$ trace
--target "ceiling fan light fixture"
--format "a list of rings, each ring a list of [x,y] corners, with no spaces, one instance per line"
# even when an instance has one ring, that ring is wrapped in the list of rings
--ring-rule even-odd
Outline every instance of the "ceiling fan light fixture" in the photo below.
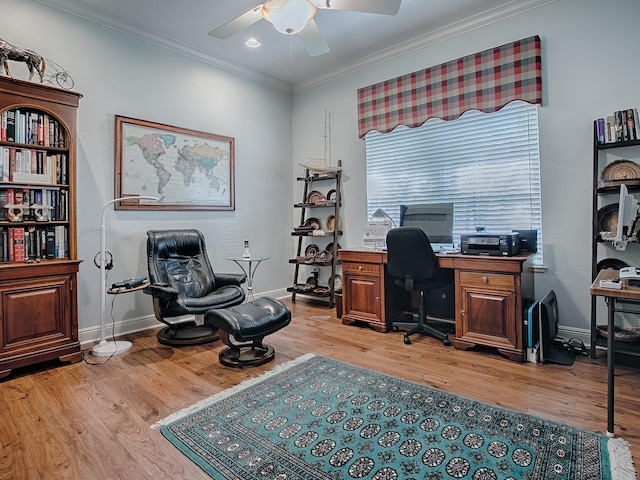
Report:
[[[262,7],[262,15],[268,21],[280,32],[288,35],[292,35],[302,31],[309,21],[314,17],[317,12],[317,8],[314,2],[307,0],[267,0]]]

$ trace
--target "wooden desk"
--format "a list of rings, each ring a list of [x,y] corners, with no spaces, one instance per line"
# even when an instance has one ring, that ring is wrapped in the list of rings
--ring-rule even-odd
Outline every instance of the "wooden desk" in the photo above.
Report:
[[[607,435],[612,437],[614,434],[614,378],[615,368],[614,357],[615,353],[614,342],[614,335],[610,334],[614,331],[614,317],[616,312],[629,312],[631,311],[619,308],[618,303],[623,303],[640,304],[640,287],[631,287],[625,284],[621,290],[602,288],[599,286],[600,280],[618,278],[618,271],[610,269],[603,269],[598,274],[590,288],[590,294],[593,296],[602,296],[606,298],[608,306],[607,333],[607,403]],[[639,310],[633,313],[640,313]]]
[[[453,254],[438,254],[440,267],[454,269],[455,297],[455,315],[456,333],[453,343],[456,348],[467,349],[480,345],[496,348],[502,354],[513,360],[523,362],[525,358],[524,327],[524,311],[528,305],[525,299],[534,299],[533,275],[529,262],[533,255],[521,255],[509,257],[496,257]],[[400,321],[411,304],[411,294],[396,286],[386,273],[387,253],[382,251],[355,249],[341,249],[339,253],[343,275],[343,324],[366,324],[378,331],[387,332],[394,321]]]

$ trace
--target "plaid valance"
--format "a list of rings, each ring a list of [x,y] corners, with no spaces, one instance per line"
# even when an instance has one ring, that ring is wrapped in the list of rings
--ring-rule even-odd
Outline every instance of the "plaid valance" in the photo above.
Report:
[[[468,110],[476,109],[485,112],[497,111],[511,101],[522,100],[531,103],[541,103],[542,93],[541,49],[539,35],[521,40],[474,54],[436,66],[365,87],[358,90],[358,134],[361,139],[370,131],[389,132],[399,125],[414,127],[420,126],[430,118],[455,119]]]

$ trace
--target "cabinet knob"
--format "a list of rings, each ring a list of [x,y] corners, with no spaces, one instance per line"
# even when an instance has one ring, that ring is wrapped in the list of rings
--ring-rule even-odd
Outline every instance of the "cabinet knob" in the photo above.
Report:
[[[377,297],[375,298],[376,302],[380,302],[380,297]]]
[[[358,268],[360,271],[364,268],[360,265]]]
[[[488,282],[489,281],[487,276],[483,276],[482,280],[483,282],[483,283],[487,284]]]
[[[465,315],[465,310],[461,310],[461,315],[465,316],[463,315]]]

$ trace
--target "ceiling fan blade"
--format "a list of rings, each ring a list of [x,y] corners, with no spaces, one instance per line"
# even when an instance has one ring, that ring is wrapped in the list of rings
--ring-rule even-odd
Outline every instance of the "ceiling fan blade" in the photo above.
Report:
[[[318,56],[329,52],[330,50],[322,35],[319,30],[315,22],[312,18],[307,24],[304,29],[297,34],[301,39],[307,51],[310,56]]]
[[[221,39],[225,39],[263,19],[263,17],[261,13],[262,5],[258,5],[252,9],[217,28],[208,33],[210,36]]]
[[[389,15],[395,15],[398,13],[402,0],[328,0],[328,8],[336,10],[342,10]]]

